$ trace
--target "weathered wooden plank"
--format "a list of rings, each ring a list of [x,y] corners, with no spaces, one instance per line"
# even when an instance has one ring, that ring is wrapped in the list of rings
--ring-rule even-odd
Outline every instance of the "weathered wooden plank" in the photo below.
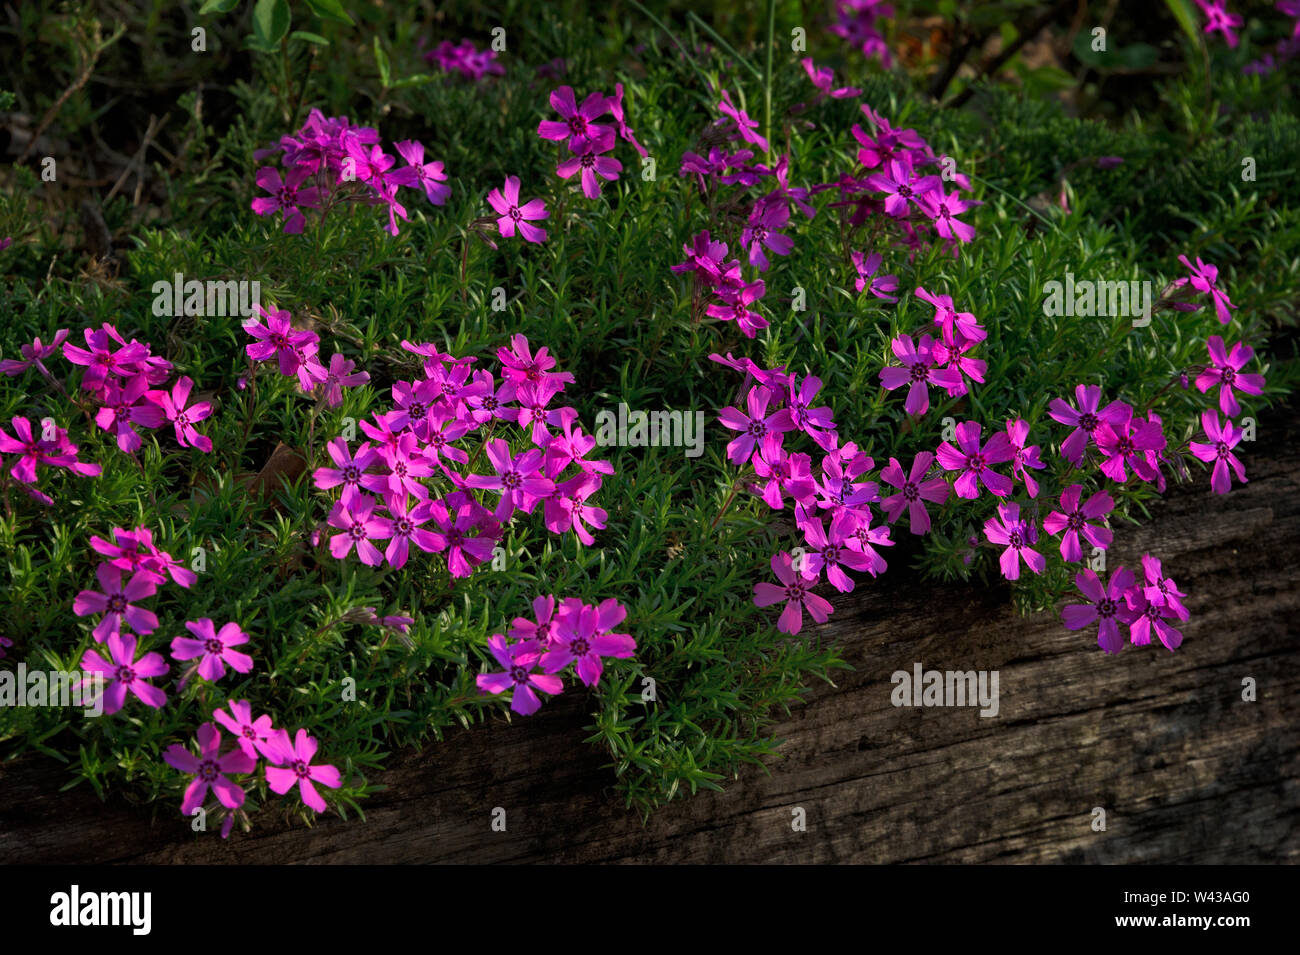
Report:
[[[854,670],[819,688],[774,731],[785,743],[769,774],[748,769],[721,794],[705,794],[665,807],[645,826],[614,799],[602,756],[583,743],[586,718],[580,697],[561,698],[527,721],[496,721],[394,760],[379,781],[391,787],[368,802],[366,823],[328,818],[308,830],[263,815],[253,833],[222,842],[213,834],[193,835],[171,806],[136,808],[115,797],[103,805],[89,792],[56,793],[66,777],[52,761],[25,759],[0,769],[0,859],[11,862],[789,862],[1292,862],[1300,858],[1300,553],[1300,431],[1293,405],[1261,421],[1261,444],[1246,458],[1250,483],[1223,498],[1209,493],[1204,476],[1190,489],[1173,489],[1144,527],[1118,530],[1111,560],[1134,568],[1143,551],[1158,553],[1190,596],[1186,643],[1175,655],[1156,645],[1105,658],[1086,635],[1066,633],[1052,613],[1019,619],[996,592],[906,583],[895,573],[841,600],[826,634],[841,641]],[[889,674],[917,662],[929,669],[999,670],[1000,710],[996,718],[981,718],[975,708],[894,708]],[[490,813],[496,805],[507,809],[507,832],[491,832]],[[1241,701],[1241,680],[1257,680],[1258,702]],[[1091,830],[1093,806],[1107,809],[1107,831]],[[791,809],[807,813],[807,832],[791,831]]]

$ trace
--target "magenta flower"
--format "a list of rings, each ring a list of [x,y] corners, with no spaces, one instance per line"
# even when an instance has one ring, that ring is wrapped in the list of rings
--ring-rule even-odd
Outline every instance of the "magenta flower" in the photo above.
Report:
[[[97,392],[101,390],[108,375],[132,375],[143,371],[143,364],[149,357],[149,347],[133,342],[128,345],[114,327],[105,322],[100,329],[84,329],[84,336],[88,347],[84,349],[65,342],[63,349],[64,356],[70,363],[87,367],[81,386],[84,390]],[[115,351],[112,347],[113,341],[122,346]]]
[[[371,540],[388,540],[392,535],[391,521],[373,516],[377,503],[376,499],[363,493],[347,490],[327,518],[328,525],[344,531],[330,538],[329,547],[332,556],[338,559],[344,559],[355,546],[359,559],[368,566],[377,566],[383,561],[383,555]]]
[[[1145,553],[1141,560],[1146,584],[1141,588],[1149,603],[1169,608],[1179,620],[1187,621],[1190,617],[1190,613],[1180,599],[1187,595],[1180,591],[1172,578],[1164,577],[1160,560]]]
[[[947,481],[940,477],[923,480],[934,460],[933,453],[922,451],[914,457],[910,471],[905,475],[897,459],[890,457],[888,465],[880,473],[881,481],[899,489],[899,493],[888,496],[879,503],[889,523],[895,522],[906,509],[909,514],[909,528],[912,534],[923,535],[929,531],[932,524],[924,502],[943,503],[948,497],[952,489]]]
[[[441,535],[422,529],[421,525],[431,519],[433,509],[430,502],[422,501],[413,507],[408,507],[409,501],[405,495],[390,494],[387,501],[392,529],[392,536],[385,551],[385,558],[392,567],[400,569],[408,561],[410,544],[414,544],[427,553],[439,552],[446,547],[446,540]]]
[[[561,121],[545,120],[538,124],[538,135],[543,139],[559,141],[569,137],[568,149],[575,154],[585,153],[592,142],[603,138],[608,134],[611,140],[609,145],[596,151],[603,152],[612,147],[613,130],[606,126],[596,125],[594,121],[609,112],[610,104],[607,98],[599,92],[590,93],[579,108],[573,89],[566,85],[554,90],[549,97],[550,104],[562,117]]]
[[[793,635],[802,629],[803,609],[807,609],[816,622],[821,623],[827,620],[833,609],[829,601],[810,592],[809,586],[802,576],[794,571],[792,556],[785,551],[772,555],[771,564],[773,572],[780,582],[780,586],[766,582],[755,583],[753,601],[757,607],[770,606],[783,600],[787,602],[778,621],[778,630]]]
[[[574,381],[573,374],[566,372],[556,372],[550,371],[558,365],[556,359],[548,353],[547,347],[543,346],[538,348],[535,355],[531,352],[529,343],[525,336],[517,334],[511,337],[511,347],[507,349],[503,347],[498,349],[497,358],[503,364],[502,374],[504,378],[517,385],[532,383],[552,382],[561,386]]]
[[[757,475],[766,482],[759,492],[763,500],[774,509],[782,509],[784,502],[783,494],[788,493],[796,502],[807,503],[815,496],[816,485],[811,475],[811,456],[801,453],[788,453],[781,447],[782,433],[767,434],[760,444],[759,451],[750,458]]]
[[[916,296],[932,305],[935,310],[933,321],[940,331],[940,339],[944,342],[956,344],[959,339],[966,343],[976,343],[984,340],[988,334],[972,313],[957,311],[952,297],[945,294],[932,294],[922,287],[918,287],[915,291]]]
[[[19,346],[22,360],[10,359],[0,360],[0,372],[8,376],[16,376],[32,366],[36,366],[43,374],[50,375],[42,360],[60,351],[69,334],[68,329],[58,329],[50,345],[43,345],[39,336],[35,337],[32,343]]]
[[[940,367],[931,335],[923,334],[918,344],[914,344],[910,335],[901,335],[891,341],[891,347],[902,366],[887,366],[878,373],[884,389],[891,391],[904,385],[910,386],[904,408],[909,415],[924,415],[929,409],[929,395],[928,386],[932,384],[948,389],[963,384],[959,373],[949,368]]]
[[[795,430],[795,424],[789,410],[784,408],[768,414],[767,410],[771,395],[768,388],[756,386],[750,389],[747,396],[748,416],[731,406],[722,409],[718,419],[725,427],[742,433],[727,445],[728,458],[735,464],[742,464],[750,457],[758,443],[769,434]]]
[[[1243,18],[1226,10],[1226,0],[1195,0],[1198,6],[1206,17],[1204,33],[1208,34],[1217,30],[1222,32],[1229,47],[1234,48],[1238,45],[1239,39],[1233,31],[1241,28],[1244,24]]]
[[[584,605],[577,614],[568,614],[558,624],[556,640],[551,647],[540,659],[540,666],[546,674],[558,673],[571,663],[576,663],[575,670],[582,683],[590,687],[597,684],[603,672],[602,657],[629,658],[633,656],[636,645],[631,635],[606,632],[609,628],[622,620],[627,612],[620,607],[616,608],[623,612],[612,622],[602,620],[598,608]]]
[[[1134,587],[1126,594],[1126,601],[1133,618],[1129,625],[1130,641],[1133,645],[1144,646],[1150,644],[1154,632],[1164,646],[1172,652],[1180,646],[1183,640],[1183,634],[1166,621],[1179,618],[1176,613],[1169,605],[1149,601],[1142,587]]]
[[[1098,644],[1105,653],[1117,653],[1123,646],[1118,626],[1121,622],[1129,626],[1135,618],[1125,598],[1134,582],[1133,573],[1119,566],[1111,575],[1109,585],[1104,588],[1095,572],[1090,569],[1084,569],[1074,577],[1076,585],[1088,602],[1084,604],[1069,604],[1062,609],[1062,618],[1067,630],[1077,630],[1099,620]]]
[[[246,346],[246,354],[254,360],[259,362],[276,356],[281,375],[296,375],[307,354],[314,354],[319,337],[310,330],[294,330],[291,324],[291,314],[287,309],[270,313],[257,304],[254,311],[263,319],[249,318],[243,325],[244,330],[258,341]]]
[[[1009,580],[1017,580],[1020,574],[1020,562],[1022,558],[1031,571],[1040,575],[1046,567],[1046,560],[1038,551],[1029,546],[1037,541],[1037,529],[1032,520],[1022,519],[1019,512],[1019,505],[1013,502],[998,505],[997,515],[988,519],[984,526],[984,534],[990,542],[1006,547],[999,560],[999,566],[1004,577]]]
[[[901,218],[909,214],[911,204],[915,204],[924,211],[926,207],[921,203],[927,194],[937,191],[942,192],[942,182],[937,175],[916,176],[909,161],[892,159],[886,165],[887,172],[871,174],[863,181],[869,189],[887,193],[884,203],[885,212],[892,217]]]
[[[338,407],[343,399],[342,389],[346,387],[355,387],[366,383],[371,379],[367,371],[354,372],[355,363],[336,353],[331,356],[324,380],[320,383],[323,388],[326,405],[330,407]]]
[[[497,221],[498,229],[502,236],[507,238],[514,237],[516,230],[527,241],[537,243],[545,242],[547,236],[546,230],[533,225],[530,221],[547,219],[548,215],[543,199],[534,199],[521,206],[519,204],[519,193],[520,179],[515,176],[508,176],[505,181],[503,190],[493,189],[487,197],[489,203],[500,216]]]
[[[279,765],[267,765],[265,771],[268,787],[277,794],[284,794],[297,782],[302,803],[318,812],[324,812],[329,807],[316,789],[315,783],[336,789],[341,786],[341,775],[335,766],[327,764],[312,764],[318,748],[318,742],[301,727],[297,732],[295,740],[291,743],[286,730],[278,730],[266,744],[268,761]]]
[[[105,715],[112,715],[121,709],[129,692],[151,707],[160,708],[166,699],[164,691],[146,682],[150,678],[161,676],[167,672],[168,666],[158,652],[150,652],[135,660],[137,640],[133,634],[112,633],[108,636],[107,647],[110,659],[106,660],[94,649],[87,650],[82,659],[81,669],[93,673],[100,673],[105,683],[103,694],[103,711]],[[90,679],[83,679],[77,686],[84,687],[91,684]]]
[[[945,470],[962,472],[954,484],[957,495],[965,499],[976,499],[979,495],[978,484],[982,482],[992,494],[1002,497],[1009,495],[1013,486],[1010,478],[991,470],[991,465],[1011,460],[1013,453],[1010,441],[1005,432],[996,432],[982,448],[980,443],[981,427],[977,422],[968,421],[956,426],[955,433],[957,448],[944,440],[937,449],[938,462]]]
[[[1098,425],[1094,436],[1099,450],[1106,458],[1100,466],[1101,472],[1119,484],[1127,480],[1127,467],[1131,466],[1136,476],[1145,482],[1159,478],[1159,470],[1152,462],[1151,452],[1163,451],[1167,443],[1159,420],[1132,419],[1132,409],[1125,405],[1120,410],[1122,417],[1114,424],[1104,420]]]
[[[800,62],[812,83],[821,93],[835,99],[850,98],[860,96],[862,91],[853,87],[834,88],[834,74],[830,68],[817,68],[811,58],[804,58]]]
[[[379,460],[379,454],[372,449],[369,442],[361,442],[354,456],[350,450],[347,441],[343,438],[337,438],[327,443],[326,450],[336,467],[322,467],[313,472],[313,482],[318,489],[329,489],[343,484],[345,490],[360,491],[361,482],[367,470]]]
[[[1204,394],[1217,382],[1219,386],[1219,405],[1225,416],[1235,417],[1241,410],[1234,392],[1234,387],[1243,392],[1254,395],[1262,394],[1265,378],[1260,374],[1241,373],[1240,371],[1254,356],[1254,349],[1240,342],[1236,343],[1229,354],[1221,336],[1215,335],[1207,338],[1207,347],[1211,362],[1195,381],[1196,387]]]
[[[583,473],[557,485],[545,502],[544,517],[547,528],[554,533],[560,533],[572,529],[582,544],[589,546],[594,543],[594,537],[587,528],[587,524],[600,530],[605,528],[608,515],[605,509],[587,503],[587,499],[601,488],[601,480],[598,475]]]
[[[563,683],[560,677],[552,674],[534,672],[542,657],[542,647],[536,640],[525,640],[508,646],[503,635],[495,634],[488,640],[488,647],[493,656],[503,668],[503,672],[479,674],[475,680],[481,693],[499,694],[512,689],[511,710],[522,715],[531,715],[542,706],[537,690],[554,696],[562,692]]]
[[[1024,446],[1028,438],[1029,424],[1022,419],[1007,420],[1007,433],[1013,452],[1013,478],[1019,478],[1024,484],[1030,498],[1036,498],[1039,488],[1037,481],[1030,475],[1028,469],[1043,469],[1047,466],[1040,460],[1040,450],[1038,446]]]
[[[102,642],[108,637],[119,632],[123,618],[139,635],[151,634],[158,626],[157,617],[149,610],[136,606],[134,602],[154,595],[162,578],[151,571],[143,570],[136,572],[124,586],[121,569],[108,563],[100,563],[95,571],[104,592],[84,590],[77,594],[73,603],[74,613],[80,617],[100,612],[104,615],[93,631],[95,641]]]
[[[1180,287],[1189,284],[1199,292],[1210,295],[1214,304],[1219,321],[1226,326],[1231,320],[1231,310],[1238,307],[1232,304],[1226,291],[1217,287],[1218,271],[1216,266],[1204,263],[1198,256],[1194,267],[1185,255],[1180,255],[1178,261],[1189,270],[1190,275],[1172,282],[1172,287]],[[1187,305],[1185,310],[1198,310],[1200,306]]]
[[[788,225],[789,209],[787,204],[758,201],[752,208],[748,222],[741,235],[741,244],[748,252],[748,262],[765,272],[770,263],[763,251],[764,247],[778,255],[786,256],[793,250],[793,239],[776,231]]]
[[[495,535],[487,532],[491,529],[477,520],[475,504],[460,504],[453,512],[443,501],[430,501],[430,511],[439,528],[438,536],[446,541],[446,557],[450,574],[455,578],[469,577],[475,566],[489,559],[495,544]]]
[[[235,672],[248,673],[253,669],[254,660],[245,653],[230,648],[246,643],[250,637],[235,622],[227,622],[219,631],[215,630],[214,623],[211,618],[201,618],[195,621],[186,622],[185,627],[193,634],[195,638],[175,637],[170,645],[173,659],[183,661],[200,658],[197,668],[198,674],[206,680],[214,681],[223,677],[227,663]],[[182,687],[188,679],[188,675],[181,682]]]
[[[244,804],[245,791],[229,779],[226,774],[251,773],[256,769],[256,758],[239,749],[233,749],[223,755],[219,753],[221,742],[221,731],[211,723],[204,723],[199,727],[197,735],[200,749],[198,758],[180,744],[172,744],[163,755],[163,760],[177,770],[196,776],[185,791],[181,807],[182,814],[189,816],[203,804],[210,787],[219,801],[227,809],[236,809]]]
[[[485,449],[489,460],[496,473],[492,475],[468,475],[465,480],[466,487],[497,490],[501,495],[494,516],[499,520],[506,520],[516,508],[525,513],[530,513],[538,500],[547,497],[554,489],[554,481],[538,475],[544,460],[543,451],[536,449],[530,449],[512,457],[508,443],[501,439],[494,439],[486,443]]]
[[[615,121],[619,137],[632,145],[642,159],[646,158],[649,154],[645,148],[636,138],[633,131],[627,124],[625,120],[625,112],[623,104],[624,88],[622,83],[615,83],[615,95],[609,99],[609,110]]]
[[[1114,538],[1110,529],[1100,524],[1089,524],[1088,520],[1101,520],[1114,509],[1114,503],[1109,494],[1103,490],[1092,495],[1086,503],[1080,504],[1082,484],[1073,484],[1063,490],[1060,499],[1061,511],[1052,511],[1043,521],[1044,530],[1053,535],[1064,532],[1060,545],[1061,556],[1068,562],[1080,561],[1083,555],[1079,538],[1081,533],[1093,546],[1106,550]]]
[[[715,291],[723,300],[721,304],[711,304],[706,309],[706,315],[724,321],[735,321],[745,335],[750,338],[755,337],[758,332],[769,324],[766,318],[750,306],[763,297],[766,287],[762,279],[752,283],[742,284],[738,287],[720,287]]]
[[[861,252],[852,251],[851,258],[856,271],[855,288],[859,293],[866,291],[877,297],[890,302],[898,302],[896,293],[899,286],[899,279],[890,273],[872,278],[881,266],[882,256],[878,253],[872,253],[864,258]]]
[[[873,561],[871,556],[850,545],[859,520],[854,512],[846,508],[838,511],[832,519],[828,534],[820,518],[812,518],[800,524],[810,551],[801,560],[800,573],[806,580],[812,582],[818,580],[823,569],[829,583],[841,592],[852,592],[855,583],[844,571],[844,567],[860,572],[872,570]]]
[[[1202,414],[1201,420],[1208,443],[1190,442],[1189,449],[1201,461],[1207,463],[1213,462],[1211,485],[1214,493],[1227,494],[1231,486],[1230,466],[1240,483],[1247,483],[1243,464],[1232,451],[1242,439],[1243,431],[1229,420],[1220,425],[1218,412],[1214,409],[1206,409]]]
[[[193,384],[189,377],[182,376],[173,387],[170,395],[165,391],[157,392],[157,401],[168,420],[173,423],[177,440],[181,446],[192,446],[204,452],[211,452],[213,446],[210,438],[199,433],[193,425],[211,415],[212,409],[210,402],[199,402],[186,407]]]
[[[836,428],[831,409],[827,407],[811,408],[812,403],[822,386],[822,380],[815,376],[807,375],[796,387],[796,381],[792,376],[786,396],[786,402],[796,428],[803,431],[825,450],[832,450],[837,444]]]
[[[585,143],[583,151],[564,160],[556,167],[556,174],[563,179],[568,179],[576,173],[580,173],[581,188],[587,199],[597,199],[600,193],[600,178],[611,181],[617,180],[623,165],[615,158],[601,155],[614,147],[614,134],[612,130],[606,130],[605,134]]]
[[[228,704],[229,712],[219,709],[214,710],[213,718],[235,736],[239,747],[248,758],[256,760],[260,754],[264,754],[264,747],[274,732],[272,720],[268,714],[253,718],[251,705],[246,701],[231,700]]]
[[[509,634],[512,639],[536,641],[541,648],[548,649],[558,642],[558,625],[565,617],[563,606],[557,615],[555,596],[537,596],[532,602],[534,619],[519,617],[513,619]]]
[[[101,429],[115,434],[118,446],[123,452],[131,453],[142,447],[142,439],[133,426],[138,424],[148,428],[155,428],[161,425],[165,419],[162,409],[147,400],[148,380],[144,374],[138,374],[131,377],[124,386],[115,381],[106,381],[101,396],[103,405],[96,414],[94,420]]]
[[[13,437],[0,428],[0,452],[19,454],[19,458],[10,465],[10,474],[17,481],[30,484],[36,480],[38,466],[65,466],[79,474],[92,476],[101,473],[99,466],[76,461],[77,446],[69,443],[64,429],[58,429],[55,441],[48,441],[36,437],[29,420],[22,416],[15,416],[10,420],[14,431]]]
[[[1081,467],[1088,444],[1094,440],[1097,427],[1104,422],[1117,426],[1127,420],[1126,413],[1131,416],[1131,409],[1122,401],[1113,401],[1099,411],[1101,392],[1100,386],[1079,384],[1075,390],[1077,409],[1060,398],[1054,398],[1049,404],[1049,414],[1054,420],[1075,428],[1060,446],[1061,454],[1077,467]]]
[[[736,134],[745,141],[755,145],[763,152],[767,152],[769,148],[768,141],[755,131],[758,127],[758,122],[750,118],[746,112],[734,105],[727,90],[723,90],[721,94],[721,100],[718,106],[719,110],[733,121],[736,127]]]
[[[439,161],[424,163],[425,146],[417,141],[408,140],[394,143],[396,151],[409,165],[406,169],[400,171],[390,177],[390,182],[423,189],[429,202],[439,206],[445,204],[450,195],[451,189],[443,184],[447,179],[443,163]]]
[[[975,200],[962,200],[956,192],[949,196],[941,189],[927,192],[920,196],[917,204],[934,222],[936,231],[944,238],[951,239],[955,238],[966,243],[975,237],[975,228],[958,220],[956,216],[978,204]]]
[[[251,205],[252,211],[261,217],[280,210],[284,218],[283,232],[290,234],[301,234],[306,223],[301,208],[317,208],[319,204],[319,190],[314,187],[302,188],[312,173],[301,167],[290,169],[286,178],[282,178],[278,169],[268,166],[258,170],[255,181],[259,187],[272,194],[268,197],[253,198]]]

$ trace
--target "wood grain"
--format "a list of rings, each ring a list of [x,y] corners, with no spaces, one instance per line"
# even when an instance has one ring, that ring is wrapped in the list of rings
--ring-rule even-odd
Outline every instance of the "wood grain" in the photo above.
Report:
[[[615,799],[604,757],[583,742],[588,719],[576,694],[521,722],[496,721],[393,759],[378,781],[390,787],[366,803],[367,822],[325,818],[309,829],[263,813],[248,835],[193,834],[173,806],[132,807],[116,796],[103,804],[87,791],[56,792],[68,777],[53,761],[25,758],[0,767],[0,860],[7,862],[285,863],[506,862],[982,862],[1227,863],[1294,862],[1300,857],[1300,511],[1300,425],[1295,404],[1261,419],[1258,444],[1244,456],[1250,483],[1226,496],[1211,495],[1204,473],[1189,487],[1173,488],[1141,528],[1118,528],[1110,562],[1135,567],[1142,552],[1155,552],[1189,595],[1185,644],[1175,655],[1156,645],[1104,657],[1086,632],[1067,633],[1054,613],[1018,618],[1000,594],[971,587],[918,586],[893,573],[839,601],[826,635],[841,641],[853,670],[820,687],[774,731],[784,742],[768,773],[748,768],[721,793],[706,793],[664,807],[645,825]],[[1000,713],[981,719],[976,708],[895,708],[889,674],[917,662],[929,669],[999,670]],[[507,809],[507,832],[490,830],[492,808]],[[1257,681],[1257,702],[1242,701],[1243,677]],[[1107,810],[1106,831],[1091,829],[1093,807]],[[792,808],[806,811],[807,831],[792,831]]]

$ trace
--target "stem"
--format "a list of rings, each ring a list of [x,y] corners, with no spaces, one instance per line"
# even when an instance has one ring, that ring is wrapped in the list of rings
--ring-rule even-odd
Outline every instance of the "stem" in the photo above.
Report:
[[[768,0],[768,22],[766,72],[764,97],[765,107],[765,129],[768,143],[767,158],[770,164],[772,160],[772,145],[774,140],[772,126],[772,88],[774,45],[774,29],[776,4],[775,0]]]

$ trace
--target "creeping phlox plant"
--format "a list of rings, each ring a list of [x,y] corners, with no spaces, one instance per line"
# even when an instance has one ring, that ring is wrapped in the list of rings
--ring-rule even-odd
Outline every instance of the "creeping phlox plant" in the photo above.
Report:
[[[441,161],[424,162],[425,147],[412,139],[393,144],[395,151],[407,165],[394,169],[398,157],[383,151],[377,129],[351,125],[346,117],[327,117],[314,108],[305,124],[295,134],[283,136],[278,146],[256,152],[255,158],[262,160],[279,150],[283,171],[267,165],[257,171],[256,183],[271,195],[252,199],[251,208],[259,215],[281,214],[284,233],[302,233],[306,225],[306,210],[317,211],[322,224],[331,211],[345,202],[357,202],[386,207],[389,233],[398,235],[397,218],[408,219],[408,212],[398,199],[398,187],[419,189],[431,204],[444,205],[450,193]]]
[[[998,568],[1009,582],[1047,568],[1039,531],[1058,537],[1061,561],[1085,562],[1081,536],[1099,554],[1113,541],[1105,519],[1115,506],[1104,484],[1123,486],[1130,478],[1166,488],[1165,467],[1184,475],[1181,455],[1171,453],[1159,413],[1114,400],[1102,406],[1102,387],[1081,382],[1075,390],[1075,405],[1059,397],[1050,402],[1050,418],[1073,429],[1060,443],[1059,454],[1075,473],[1060,488],[1034,475],[1048,468],[1024,418],[956,423],[951,438],[916,454],[906,468],[893,456],[871,481],[875,462],[852,441],[841,443],[830,407],[812,407],[823,385],[819,377],[763,368],[750,359],[712,354],[711,359],[745,374],[745,405],[724,408],[717,420],[739,435],[727,443],[727,460],[744,468],[735,481],[777,511],[790,499],[801,544],[771,556],[777,583],[756,583],[752,600],[761,607],[784,603],[777,629],[798,634],[806,611],[821,624],[834,606],[812,590],[823,579],[842,593],[855,587],[846,569],[878,575],[888,564],[876,547],[893,546],[890,527],[874,523],[873,503],[890,525],[907,512],[911,534],[925,535],[932,527],[927,505],[943,505],[952,493],[960,501],[979,502],[986,491],[995,509],[983,519],[984,540],[999,551]],[[817,211],[806,199],[824,189],[839,188],[842,235],[868,224],[881,249],[893,245],[913,259],[928,241],[941,243],[955,257],[976,232],[955,216],[980,203],[947,193],[940,175],[918,175],[919,167],[944,163],[915,130],[896,128],[864,103],[874,136],[853,125],[859,168],[844,172],[838,181],[802,190],[788,186],[788,155],[772,168],[753,163],[749,149],[729,154],[714,146],[707,160],[692,152],[684,157],[682,174],[695,176],[701,196],[722,214],[742,200],[716,201],[721,186],[775,179],[778,187],[753,201],[741,239],[751,266],[763,271],[769,264],[763,249],[785,256],[793,246],[793,239],[774,230],[787,225],[791,203],[811,219]],[[881,368],[878,380],[886,391],[905,389],[904,411],[915,420],[931,410],[931,388],[957,399],[985,381],[987,361],[972,354],[988,336],[975,314],[959,310],[951,296],[917,287],[914,294],[934,308],[933,325],[889,342],[898,364]],[[1110,654],[1122,648],[1116,624],[1125,623],[1133,645],[1150,644],[1153,631],[1171,652],[1181,644],[1182,634],[1166,621],[1189,619],[1176,588],[1150,555],[1142,559],[1147,585],[1137,585],[1130,571],[1117,567],[1106,590],[1091,568],[1081,569],[1075,582],[1090,604],[1069,606],[1062,616],[1070,630],[1100,618],[1099,646]],[[671,270],[693,275],[697,302],[702,288],[723,299],[704,314],[735,323],[751,339],[769,323],[750,307],[764,292],[762,280],[746,284],[739,260],[725,261],[728,246],[704,230],[685,249],[688,259]],[[1195,376],[1200,392],[1219,387],[1219,409],[1230,419],[1241,411],[1233,391],[1262,395],[1265,377],[1242,370],[1255,358],[1253,348],[1240,342],[1230,347],[1217,335],[1207,339],[1208,361]],[[1227,494],[1233,474],[1244,483],[1245,470],[1234,452],[1243,430],[1208,407],[1201,418],[1205,441],[1190,441],[1185,450],[1212,467],[1212,491]],[[1179,257],[1189,274],[1171,283],[1155,308],[1184,312],[1203,309],[1192,297],[1208,297],[1221,324],[1230,324],[1234,307],[1214,265]],[[879,274],[882,253],[851,250],[855,289],[896,303],[899,277]],[[753,121],[723,93],[725,136],[768,150]],[[842,99],[857,91],[833,88],[833,75],[808,61],[804,67],[821,95]],[[1060,509],[1039,516],[1039,494],[1060,501]],[[959,188],[970,188],[970,181],[950,167],[947,171]],[[818,459],[793,446],[797,439],[809,445]]]
[[[595,699],[591,741],[606,749],[628,803],[642,810],[723,781],[776,749],[766,730],[811,681],[844,664],[833,644],[803,630],[830,617],[841,596],[922,550],[913,572],[1011,581],[1021,606],[1057,607],[1064,623],[1113,655],[1126,644],[1180,647],[1188,598],[1157,554],[1106,569],[1118,522],[1203,462],[1214,494],[1244,482],[1245,414],[1287,389],[1291,366],[1262,364],[1265,320],[1283,315],[1296,208],[1276,186],[1300,133],[1291,111],[1226,132],[1234,111],[1200,117],[1200,56],[1170,82],[1171,122],[1113,129],[975,79],[987,110],[948,109],[916,94],[909,77],[856,68],[864,58],[891,65],[881,0],[835,0],[827,22],[855,82],[772,39],[762,107],[745,83],[762,73],[733,50],[685,43],[661,22],[635,50],[612,28],[607,51],[636,69],[602,73],[599,33],[539,14],[539,67],[465,39],[410,51],[430,68],[396,83],[361,72],[260,77],[272,84],[234,84],[241,113],[214,142],[196,109],[174,167],[239,199],[224,211],[170,180],[168,209],[137,233],[127,271],[94,284],[64,260],[36,263],[3,192],[0,251],[15,294],[0,297],[4,417],[0,422],[0,527],[9,549],[0,653],[45,660],[103,689],[103,719],[6,710],[23,745],[71,760],[80,780],[147,786],[188,815],[217,812],[223,837],[269,806],[302,815],[355,808],[383,754],[489,712],[532,715],[559,693]],[[240,323],[212,313],[132,316],[132,278],[180,272],[179,265],[276,289]],[[1132,314],[1049,311],[1038,298],[1047,280],[1073,273],[1128,278],[1143,257],[1181,266],[1150,303],[1160,323],[1142,335]],[[647,421],[717,413],[709,454],[666,426],[648,443],[580,423],[615,403]],[[1249,109],[1286,80],[1266,75],[1300,53],[1300,2],[1279,0],[1296,27],[1223,101]],[[1207,33],[1235,48],[1243,22],[1220,0],[1198,0]],[[1192,249],[1169,244],[1172,205],[1207,236]],[[1249,194],[1234,179],[1247,140],[1267,171]],[[389,4],[397,45],[420,28]],[[123,235],[120,194],[103,203],[114,237]],[[1249,265],[1260,278],[1247,289],[1224,278]],[[354,67],[358,53],[340,42],[330,52]]]

